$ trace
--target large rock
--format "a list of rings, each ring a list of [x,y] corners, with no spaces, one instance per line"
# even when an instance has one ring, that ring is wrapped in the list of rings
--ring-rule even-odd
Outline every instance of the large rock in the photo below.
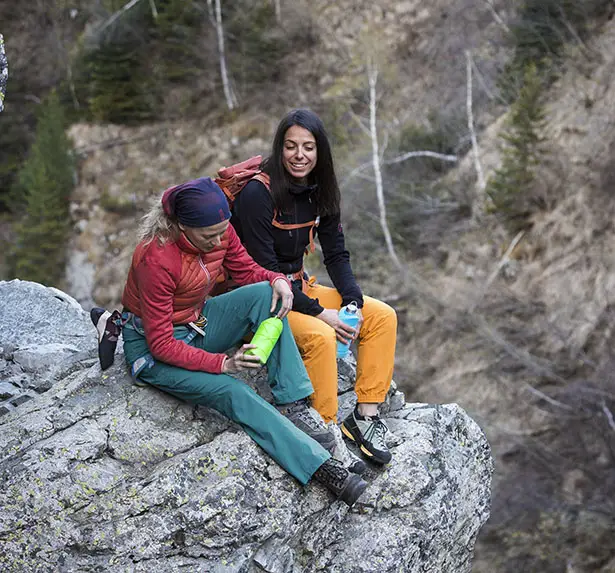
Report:
[[[62,291],[31,282],[16,280],[0,282],[0,416],[7,413],[15,407],[31,399],[38,393],[47,391],[55,380],[62,378],[72,371],[94,363],[97,355],[96,337],[92,335],[92,323],[77,301]]]
[[[351,510],[317,483],[302,487],[265,454],[239,428],[211,410],[184,404],[154,389],[134,387],[119,354],[113,367],[103,373],[95,360],[95,332],[86,313],[67,303],[53,301],[57,293],[28,282],[0,283],[1,300],[11,300],[11,309],[0,308],[0,356],[7,368],[37,340],[31,334],[46,319],[44,344],[65,344],[91,356],[73,361],[63,377],[53,376],[50,387],[0,418],[0,571],[36,571],[235,572],[403,572],[469,573],[473,547],[479,530],[489,515],[492,462],[488,443],[479,427],[456,405],[405,404],[394,389],[387,402],[387,423],[402,442],[394,448],[394,461],[385,468],[370,468],[366,477],[371,485]],[[48,378],[49,361],[29,361],[26,376]],[[28,316],[16,315],[16,307],[28,309]],[[19,318],[19,330],[9,326]]]

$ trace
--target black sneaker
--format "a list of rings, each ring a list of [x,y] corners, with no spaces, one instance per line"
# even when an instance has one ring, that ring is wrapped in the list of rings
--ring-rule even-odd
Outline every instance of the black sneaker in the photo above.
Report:
[[[332,452],[335,447],[335,439],[316,410],[310,407],[307,398],[290,403],[281,405],[276,405],[277,410],[292,422],[296,426],[323,446],[327,451]]]
[[[98,353],[100,364],[103,371],[108,368],[114,363],[114,355],[121,329],[119,325],[121,318],[119,311],[115,310],[111,313],[104,308],[94,307],[90,312],[91,319],[98,332]]]
[[[322,464],[314,474],[314,478],[324,485],[340,499],[350,506],[355,503],[366,488],[368,484],[359,476],[352,473],[342,465],[342,463],[334,458],[330,458]]]
[[[378,416],[368,417],[370,416],[363,417],[355,409],[343,422],[341,428],[345,436],[358,444],[361,451],[367,458],[375,462],[383,465],[389,463],[392,457],[387,445],[385,438],[388,428],[384,422]]]

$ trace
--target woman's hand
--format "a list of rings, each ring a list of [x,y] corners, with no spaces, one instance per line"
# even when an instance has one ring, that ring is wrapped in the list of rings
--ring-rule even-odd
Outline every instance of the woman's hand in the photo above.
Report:
[[[245,352],[250,349],[256,348],[256,346],[251,344],[244,344],[231,358],[227,358],[223,364],[222,373],[226,373],[228,374],[250,369],[259,368],[263,365],[262,364],[259,357],[255,355],[246,355]]]
[[[276,316],[282,320],[292,308],[294,296],[291,288],[285,279],[276,279],[272,286],[273,291],[272,302],[270,312],[274,312],[278,302],[278,300],[281,300],[281,306]]]
[[[342,322],[339,317],[338,311],[331,309],[324,309],[320,314],[315,316],[330,326],[335,330],[337,340],[345,344],[350,344],[358,335],[363,319],[362,315],[358,309],[357,311],[359,314],[359,322],[356,329]]]

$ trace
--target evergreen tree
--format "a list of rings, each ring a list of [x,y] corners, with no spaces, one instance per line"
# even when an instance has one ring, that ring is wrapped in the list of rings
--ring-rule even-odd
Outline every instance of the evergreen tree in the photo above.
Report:
[[[70,230],[69,199],[73,186],[73,173],[70,143],[65,133],[65,121],[63,111],[56,93],[53,91],[41,107],[36,132],[36,137],[29,156],[18,176],[18,188],[24,200],[25,214],[16,229],[16,244],[11,254],[10,263],[14,276],[26,280],[30,280],[50,285],[59,285],[64,273],[66,244]]]
[[[153,113],[151,91],[151,86],[143,65],[144,52],[146,48],[145,44],[140,45],[132,38],[126,38],[107,42],[98,49],[89,54],[87,65],[90,74],[89,85],[89,106],[93,119],[98,122],[133,124],[152,118]]]
[[[208,55],[204,49],[204,36],[212,26],[196,4],[190,0],[160,0],[157,4],[158,16],[156,20],[151,23],[149,31],[151,38],[149,45],[152,72],[158,84],[172,83],[176,84],[187,83],[203,74],[203,70],[207,68]]]
[[[506,66],[498,82],[503,96],[510,102],[515,100],[523,83],[525,71],[530,64],[534,63],[547,84],[555,79],[564,46],[569,42],[577,42],[579,37],[585,37],[590,18],[596,17],[608,2],[604,0],[585,0],[581,3],[577,0],[524,0],[520,8],[517,20],[511,27],[511,38],[514,43],[514,56]]]
[[[504,215],[515,231],[526,226],[528,217],[536,206],[535,193],[535,171],[544,153],[541,132],[545,122],[545,115],[542,103],[543,86],[534,63],[527,65],[524,76],[524,82],[517,99],[513,104],[502,136],[502,164],[489,181],[487,191],[493,202],[494,209]]]

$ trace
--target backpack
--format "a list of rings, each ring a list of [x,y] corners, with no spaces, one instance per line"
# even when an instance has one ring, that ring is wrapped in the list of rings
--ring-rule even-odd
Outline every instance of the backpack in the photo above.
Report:
[[[231,209],[237,196],[249,181],[255,179],[259,181],[271,192],[269,175],[263,172],[260,168],[262,161],[262,157],[258,155],[228,167],[219,168],[214,181],[222,190],[226,196]],[[274,206],[274,213],[272,224],[274,227],[285,230],[294,230],[307,227],[310,227],[309,238],[309,251],[314,253],[315,247],[313,239],[314,232],[314,228],[318,226],[319,220],[319,216],[314,220],[305,223],[297,224],[287,224],[281,223],[278,219],[278,213]]]
[[[226,196],[231,210],[238,195],[248,182],[255,179],[261,182],[269,192],[271,191],[269,175],[263,172],[260,168],[262,161],[262,157],[258,155],[236,164],[220,168],[214,178],[214,182],[220,187]],[[279,222],[277,209],[274,207],[272,225],[282,230],[294,230],[310,226],[309,237],[309,251],[314,253],[315,247],[313,239],[314,229],[319,224],[319,217],[312,221],[299,224],[286,224]],[[218,278],[210,296],[216,296],[238,287],[224,271]]]

